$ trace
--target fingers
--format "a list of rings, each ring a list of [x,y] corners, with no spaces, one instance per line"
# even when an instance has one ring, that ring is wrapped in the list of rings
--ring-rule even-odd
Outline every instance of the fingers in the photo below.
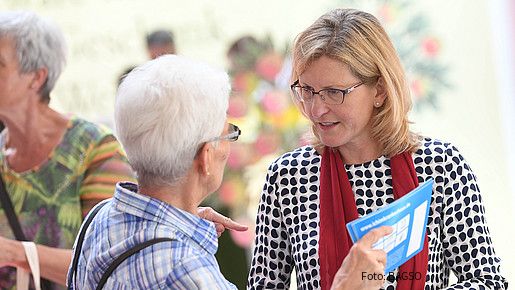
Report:
[[[239,231],[246,231],[248,228],[248,226],[238,223],[229,218],[225,216],[220,214],[209,207],[199,207],[198,212],[199,216],[202,218],[206,219],[215,223],[216,224],[221,224],[225,229],[229,229]]]
[[[221,224],[217,223],[215,223],[216,233],[217,231],[217,236],[220,237],[223,233],[225,231],[225,227]]]
[[[222,224],[226,227],[225,228],[238,231],[244,231],[248,230],[248,226],[238,223],[229,218],[226,217],[226,223]]]
[[[387,260],[387,254],[384,250],[376,249],[378,250],[371,249],[359,244],[354,244],[351,248],[349,252],[348,257],[354,258],[357,263],[364,267],[368,267],[373,266],[373,267],[380,266],[383,270],[386,266]]]
[[[370,250],[371,254],[378,263],[382,265],[383,271],[386,266],[387,259],[387,255],[385,251],[383,250]]]
[[[364,272],[384,274],[387,262],[387,253],[383,250],[377,249],[372,249],[372,247],[377,241],[393,232],[393,228],[389,226],[383,226],[372,230],[362,237],[357,243],[353,245],[349,254],[354,256],[360,265],[359,266]]]
[[[378,289],[384,284],[385,268],[387,258],[386,253],[382,250],[374,250],[369,246],[367,247],[362,244],[356,243],[352,247],[335,275],[331,289]]]
[[[372,230],[363,236],[357,243],[361,244],[367,248],[369,248],[381,238],[390,234],[393,232],[393,228],[389,226],[381,226],[383,227],[376,228]]]

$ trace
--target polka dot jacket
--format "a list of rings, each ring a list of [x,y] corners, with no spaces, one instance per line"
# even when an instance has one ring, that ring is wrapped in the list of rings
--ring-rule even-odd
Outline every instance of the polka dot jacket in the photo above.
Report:
[[[426,138],[421,143],[421,148],[413,154],[415,167],[420,183],[432,177],[435,181],[427,226],[429,258],[425,289],[501,289],[507,288],[507,283],[500,273],[500,260],[495,254],[490,235],[484,216],[484,209],[475,176],[471,169],[457,149],[450,144]],[[298,289],[320,289],[318,242],[319,234],[319,179],[321,156],[311,147],[305,146],[283,155],[270,165],[258,208],[255,247],[248,282],[248,289],[289,289],[291,271],[296,270]],[[362,164],[345,166],[355,197],[359,216],[370,213],[393,201],[390,159],[383,156],[375,160]],[[399,275],[389,275],[383,287],[389,290],[395,289]],[[448,286],[450,271],[455,273],[459,281],[456,285]]]

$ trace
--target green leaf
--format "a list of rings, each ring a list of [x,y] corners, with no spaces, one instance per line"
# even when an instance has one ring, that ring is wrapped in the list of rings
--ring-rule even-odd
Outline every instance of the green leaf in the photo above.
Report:
[[[68,228],[72,228],[72,229],[80,227],[81,221],[82,223],[81,209],[79,204],[69,203],[65,203],[67,204],[62,205],[59,209],[57,220],[59,224],[60,225]]]

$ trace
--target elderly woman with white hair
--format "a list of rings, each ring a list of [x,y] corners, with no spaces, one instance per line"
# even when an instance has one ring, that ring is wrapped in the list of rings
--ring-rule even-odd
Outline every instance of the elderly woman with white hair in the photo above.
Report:
[[[104,283],[105,289],[197,289],[231,289],[236,288],[222,276],[214,255],[217,250],[217,234],[214,225],[198,216],[197,207],[206,197],[220,186],[231,143],[237,140],[241,130],[228,122],[226,116],[230,86],[227,74],[202,63],[178,56],[166,55],[136,68],[123,81],[118,90],[115,106],[115,119],[117,134],[137,175],[138,184],[127,182],[117,184],[113,199],[99,209],[85,233],[84,239],[76,241],[77,268],[69,271],[69,289],[96,289],[99,283]],[[135,246],[143,244],[156,238],[165,240],[144,248],[138,253],[129,257],[109,274],[109,279],[102,278],[112,263]]]

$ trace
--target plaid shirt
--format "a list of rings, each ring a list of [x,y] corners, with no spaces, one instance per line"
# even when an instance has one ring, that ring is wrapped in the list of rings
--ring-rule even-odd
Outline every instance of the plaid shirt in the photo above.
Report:
[[[116,257],[135,245],[154,238],[168,237],[175,240],[170,242],[162,242],[146,248],[121,263],[108,279],[104,289],[236,289],[236,287],[225,279],[221,272],[214,256],[218,247],[217,235],[213,223],[176,208],[164,202],[137,193],[137,185],[130,183],[118,183],[113,199],[100,210],[88,229],[84,241],[79,261],[76,282],[71,288],[84,290],[95,289],[102,275]]]

